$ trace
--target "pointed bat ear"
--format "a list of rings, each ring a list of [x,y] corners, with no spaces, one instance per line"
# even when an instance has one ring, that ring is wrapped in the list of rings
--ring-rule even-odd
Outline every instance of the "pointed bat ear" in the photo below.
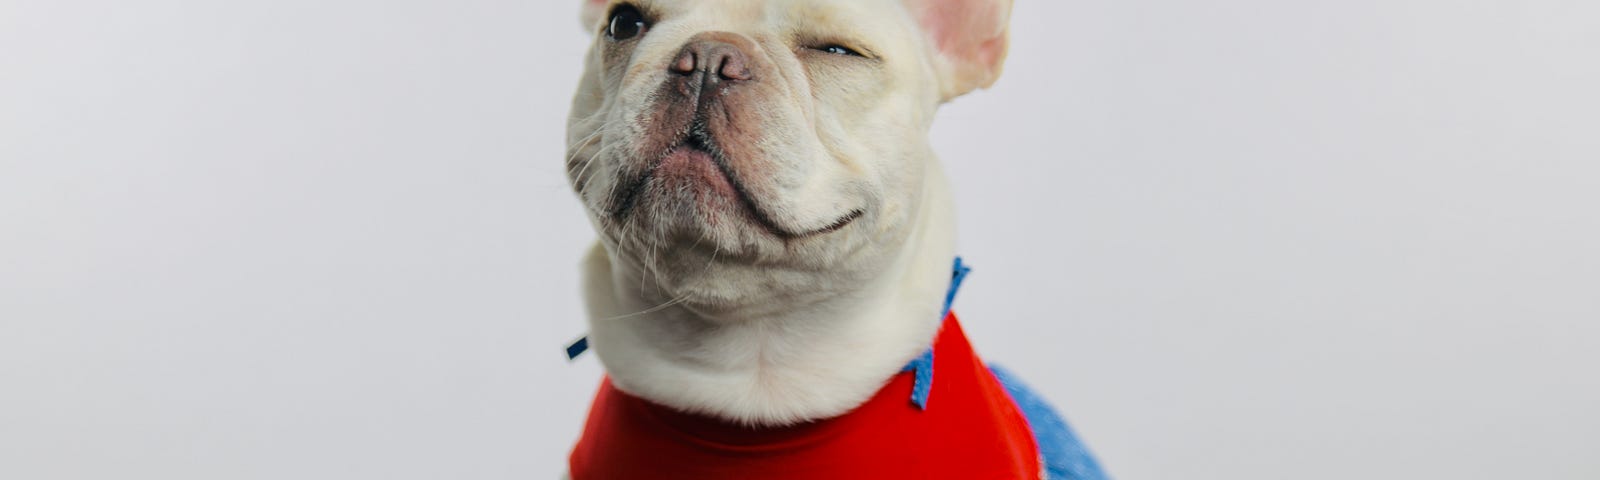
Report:
[[[597,31],[598,24],[603,16],[608,5],[608,0],[581,0],[582,4],[580,12],[580,19],[581,25],[586,31],[593,32]]]
[[[1013,0],[904,0],[906,6],[928,36],[936,53],[935,66],[941,78],[941,93],[944,101],[948,101],[971,91],[993,85],[1000,75],[1009,48],[1009,20]]]

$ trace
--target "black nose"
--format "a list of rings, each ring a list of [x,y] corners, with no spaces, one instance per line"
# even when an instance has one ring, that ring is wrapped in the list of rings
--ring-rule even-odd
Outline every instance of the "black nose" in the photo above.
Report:
[[[746,53],[733,44],[717,40],[701,39],[692,41],[684,46],[676,58],[669,65],[670,72],[688,77],[691,87],[702,87],[727,82],[747,81],[752,79],[748,64]]]

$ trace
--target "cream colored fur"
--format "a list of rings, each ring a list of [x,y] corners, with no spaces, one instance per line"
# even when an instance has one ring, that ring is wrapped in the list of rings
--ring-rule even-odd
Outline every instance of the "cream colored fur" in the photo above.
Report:
[[[584,25],[597,32],[573,106],[568,135],[573,180],[601,238],[583,263],[584,291],[590,316],[592,347],[618,389],[664,405],[755,425],[782,425],[840,415],[861,404],[930,343],[934,336],[955,250],[950,190],[925,137],[939,104],[993,81],[1004,53],[1004,22],[1009,0],[639,0],[654,22],[645,34],[623,46],[604,35],[607,14],[617,2],[585,1]],[[839,230],[791,238],[774,235],[741,218],[699,204],[662,202],[621,219],[606,197],[628,179],[618,173],[652,129],[650,113],[671,61],[691,36],[707,31],[730,32],[750,38],[773,64],[761,81],[782,83],[778,93],[745,107],[763,155],[761,178],[749,178],[774,225],[792,232],[814,232],[854,210],[863,214]],[[944,15],[944,3],[1004,10],[995,29],[1001,58],[977,66],[951,56],[925,28],[930,15]],[[837,57],[811,48],[833,41],[865,52],[869,58]]]

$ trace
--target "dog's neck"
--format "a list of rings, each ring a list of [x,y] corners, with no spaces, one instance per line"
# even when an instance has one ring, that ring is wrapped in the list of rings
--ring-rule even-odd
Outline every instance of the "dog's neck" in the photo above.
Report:
[[[930,160],[914,224],[901,247],[884,250],[893,256],[882,270],[865,275],[859,285],[833,285],[849,292],[770,306],[746,319],[709,318],[686,307],[640,297],[648,274],[597,244],[584,262],[584,280],[591,326],[591,343],[618,389],[669,407],[751,425],[778,426],[841,415],[866,401],[910,361],[927,349],[941,322],[942,299],[950,280],[950,264],[954,255],[954,221],[948,186],[936,163]]]

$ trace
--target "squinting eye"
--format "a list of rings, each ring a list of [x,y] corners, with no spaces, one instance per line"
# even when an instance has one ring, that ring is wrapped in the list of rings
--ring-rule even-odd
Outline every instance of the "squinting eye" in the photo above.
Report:
[[[643,15],[639,10],[631,5],[623,4],[613,10],[607,30],[607,36],[616,41],[624,41],[635,37],[641,34],[648,28],[648,24]]]
[[[850,56],[864,57],[864,55],[849,48],[839,45],[827,45],[816,49],[827,53],[839,55]]]

